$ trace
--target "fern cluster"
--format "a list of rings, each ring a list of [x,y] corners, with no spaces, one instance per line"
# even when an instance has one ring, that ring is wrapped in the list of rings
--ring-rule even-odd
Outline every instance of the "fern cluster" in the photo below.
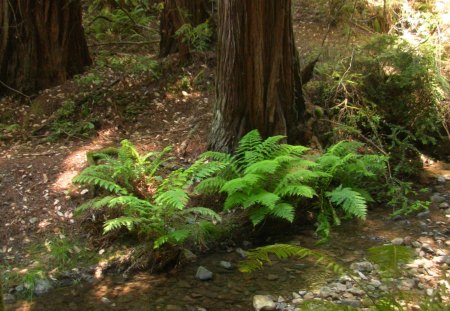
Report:
[[[224,205],[225,210],[240,207],[248,210],[250,219],[255,226],[260,223],[268,216],[278,217],[293,223],[296,208],[301,204],[300,198],[317,199],[316,205],[319,211],[317,232],[325,238],[329,236],[331,224],[340,224],[340,214],[349,217],[365,218],[367,213],[367,202],[372,200],[368,190],[374,181],[385,174],[387,160],[382,156],[370,154],[362,154],[358,151],[364,147],[362,143],[357,142],[343,141],[330,147],[325,154],[317,156],[308,156],[304,154],[309,148],[279,143],[285,137],[276,135],[263,140],[255,129],[242,138],[234,155],[217,152],[206,152],[199,161],[217,171],[215,175],[211,170],[211,176],[200,182],[196,188],[199,193],[214,193],[221,192],[227,195]]]
[[[129,141],[124,140],[115,154],[108,152],[99,152],[89,155],[97,161],[82,171],[73,181],[78,184],[94,186],[103,190],[103,195],[98,196],[82,205],[77,209],[77,214],[88,210],[109,208],[121,211],[121,216],[108,219],[104,222],[104,229],[105,233],[124,227],[131,231],[135,231],[153,240],[155,249],[166,243],[180,244],[191,236],[202,236],[201,232],[211,230],[211,221],[220,221],[220,216],[212,210],[202,207],[186,208],[189,201],[189,187],[193,179],[199,176],[207,176],[208,171],[198,165],[194,165],[187,169],[182,169],[172,172],[163,178],[164,169],[162,164],[172,159],[166,155],[172,150],[168,147],[160,152],[151,152],[141,156],[137,150]]]
[[[315,204],[319,210],[317,231],[325,240],[329,237],[331,225],[340,225],[340,214],[347,218],[354,217],[361,219],[365,219],[367,214],[367,203],[374,201],[370,193],[371,190],[376,189],[375,185],[386,173],[386,169],[387,157],[374,154],[363,154],[358,150],[365,150],[362,143],[354,141],[341,141],[329,148],[324,154],[319,156],[315,161],[317,165],[313,169],[322,173],[322,177],[316,185],[318,196],[318,200]],[[336,210],[337,206],[341,209]]]
[[[267,216],[273,216],[293,222],[295,213],[295,205],[298,198],[311,198],[317,193],[307,182],[320,177],[322,173],[312,171],[311,167],[316,165],[315,163],[300,157],[308,148],[301,146],[294,146],[280,143],[284,136],[274,136],[263,140],[257,130],[250,132],[242,138],[234,155],[216,152],[206,152],[202,157],[201,161],[219,169],[218,173],[200,182],[196,188],[199,193],[212,193],[221,192],[227,195],[224,205],[225,210],[240,207],[249,210],[249,216],[253,224],[256,225],[263,221]]]

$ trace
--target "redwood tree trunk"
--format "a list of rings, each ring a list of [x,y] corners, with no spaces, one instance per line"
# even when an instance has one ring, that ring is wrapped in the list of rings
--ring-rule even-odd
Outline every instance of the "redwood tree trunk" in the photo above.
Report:
[[[178,29],[185,24],[190,24],[194,27],[206,21],[210,16],[210,0],[164,0],[164,9],[161,16],[160,27],[160,34],[161,38],[160,45],[160,56],[164,57],[172,53],[179,52],[181,59],[186,59],[189,55],[189,47],[179,38],[175,34]]]
[[[221,0],[218,6],[218,65],[216,87],[216,103],[209,145],[212,150],[230,151],[234,150],[240,138],[247,132],[257,128],[264,137],[278,134],[287,135],[289,142],[301,141],[303,137],[299,134],[299,124],[302,120],[302,113],[304,109],[301,93],[301,79],[299,75],[299,65],[294,40],[291,16],[291,0]]]
[[[81,73],[85,67],[91,63],[82,25],[82,16],[80,0],[61,0],[57,1],[49,0],[0,0],[0,25],[1,29],[0,46],[0,81],[12,88],[27,93],[50,87],[59,84],[75,74]],[[0,85],[0,94],[6,91],[5,85]]]

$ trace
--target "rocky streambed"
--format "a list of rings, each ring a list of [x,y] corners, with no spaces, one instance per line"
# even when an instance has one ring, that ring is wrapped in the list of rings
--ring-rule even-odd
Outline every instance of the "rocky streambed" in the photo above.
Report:
[[[449,290],[450,242],[449,180],[443,175],[430,181],[428,197],[432,202],[430,210],[409,217],[392,219],[384,207],[371,212],[368,220],[364,222],[351,221],[335,229],[330,244],[317,246],[313,230],[307,229],[299,234],[268,243],[287,243],[315,249],[330,256],[353,272],[349,275],[337,276],[322,266],[308,260],[297,260],[273,261],[272,265],[254,273],[244,274],[237,270],[237,265],[245,256],[245,250],[255,246],[243,239],[242,244],[220,250],[215,253],[195,258],[178,272],[156,275],[143,272],[127,278],[116,274],[108,275],[107,270],[96,277],[98,270],[80,273],[75,272],[62,283],[49,281],[39,285],[37,295],[30,301],[18,300],[20,288],[14,288],[4,296],[8,310],[206,310],[298,310],[305,301],[325,301],[363,309],[372,305],[372,300],[387,294],[394,295],[401,294],[408,301],[410,310],[419,310],[418,304],[426,297],[434,295],[439,285]],[[384,278],[378,266],[367,261],[367,248],[386,244],[402,245],[411,248],[416,254],[415,260],[404,265],[398,278]]]

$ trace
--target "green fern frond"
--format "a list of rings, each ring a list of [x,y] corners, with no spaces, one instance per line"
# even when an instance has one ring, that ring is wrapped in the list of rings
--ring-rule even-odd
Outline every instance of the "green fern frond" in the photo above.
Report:
[[[111,231],[118,229],[122,227],[126,227],[129,231],[132,231],[136,225],[137,226],[144,221],[140,218],[123,216],[124,217],[119,217],[105,221],[104,225],[103,226],[104,232],[105,234]]]
[[[227,181],[226,179],[220,176],[216,176],[214,177],[208,178],[202,181],[195,187],[195,191],[198,193],[203,194],[212,194],[220,192],[220,191],[223,186]]]
[[[224,162],[219,162],[213,161],[215,162],[211,162],[203,163],[196,173],[194,177],[201,180],[210,177],[223,170],[227,167],[228,163]]]
[[[140,199],[132,195],[131,195],[126,196],[114,197],[108,202],[108,206],[110,207],[125,206],[129,208],[129,210],[135,211],[136,210],[150,210],[155,208],[149,201]]]
[[[360,142],[356,141],[349,141],[343,140],[328,148],[326,152],[327,154],[336,155],[340,157],[342,157],[346,155],[351,153],[356,154],[358,153],[358,149],[365,145],[364,144]]]
[[[127,140],[122,140],[121,142],[121,146],[118,151],[118,157],[121,161],[125,161],[128,159],[134,160],[134,161],[138,160],[140,156],[139,153],[136,148],[132,143]]]
[[[242,191],[248,188],[254,188],[258,183],[261,179],[261,175],[251,174],[247,174],[241,178],[232,179],[224,184],[221,189],[221,192],[225,192],[229,195],[230,195],[238,191]]]
[[[247,259],[239,264],[239,270],[242,272],[252,272],[261,269],[266,262],[269,266],[272,262],[269,255],[275,255],[278,259],[283,260],[290,257],[296,257],[301,259],[306,257],[314,259],[316,263],[320,263],[325,265],[329,269],[336,273],[340,274],[344,273],[344,269],[330,258],[320,253],[303,247],[285,244],[276,244],[272,245],[261,247],[255,249],[247,252]]]
[[[271,174],[275,173],[278,168],[279,168],[280,164],[278,161],[272,160],[263,160],[252,164],[245,169],[245,174]]]
[[[160,236],[159,238],[154,241],[154,249],[158,249],[159,248],[163,245],[169,242],[173,241],[177,243],[180,243],[187,239],[191,233],[192,232],[188,229],[179,229],[181,230],[176,230],[169,233],[165,235]]]
[[[76,183],[84,185],[88,185],[97,186],[106,190],[112,193],[121,194],[128,194],[127,190],[116,183],[112,181],[103,179],[97,176],[90,176],[85,174],[81,174],[74,179],[73,182]]]
[[[181,213],[183,214],[187,214],[189,213],[203,216],[213,219],[211,220],[221,221],[221,216],[214,211],[208,208],[202,207],[194,207],[186,209]]]
[[[316,195],[315,191],[312,187],[304,185],[294,184],[286,184],[284,185],[279,185],[274,191],[278,196],[283,197],[291,196],[302,197],[311,198]]]
[[[261,135],[259,134],[258,130],[252,130],[241,138],[239,142],[239,144],[235,152],[238,157],[242,157],[246,152],[250,151],[254,151],[258,145],[260,145],[262,141]]]
[[[155,202],[158,204],[172,207],[179,210],[183,210],[188,202],[189,198],[185,191],[181,189],[177,188],[163,192],[160,194],[155,198]]]
[[[273,193],[265,191],[266,190],[260,189],[255,189],[256,192],[251,194],[247,196],[246,200],[243,203],[243,207],[246,208],[250,207],[256,204],[259,204],[267,207],[271,210],[275,209],[275,205],[280,199],[280,197]]]
[[[248,195],[244,193],[240,192],[235,192],[232,194],[227,196],[227,197],[224,203],[224,209],[225,211],[235,207],[238,206],[242,205],[246,200],[248,197]]]
[[[367,208],[366,201],[362,195],[359,192],[355,191],[350,188],[343,188],[342,185],[330,192],[326,192],[326,196],[329,198],[332,203],[336,205],[341,206],[348,215],[352,215],[361,219],[365,219],[367,214]]]
[[[285,144],[280,144],[278,148],[278,152],[274,155],[280,156],[281,155],[287,155],[294,156],[298,157],[302,155],[307,151],[311,149],[310,148],[299,145],[298,146]]]
[[[213,151],[206,151],[208,152],[204,152],[200,157],[200,159],[207,160],[205,159],[210,159],[221,162],[227,163],[231,163],[233,159],[232,155],[225,153]]]
[[[90,209],[99,209],[104,207],[108,205],[111,200],[115,198],[115,196],[107,196],[105,197],[95,198],[86,202],[75,209],[75,215],[79,215],[84,212]]]
[[[284,219],[290,222],[291,224],[294,220],[295,214],[295,209],[291,204],[285,203],[280,203],[276,204],[275,208],[270,211],[270,214],[278,218]]]
[[[280,146],[279,142],[284,139],[286,138],[286,136],[276,135],[277,136],[273,136],[269,137],[256,147],[256,151],[260,156],[261,154],[263,159],[269,159],[273,158],[278,154],[280,150]]]
[[[258,225],[261,222],[268,216],[271,210],[271,209],[266,206],[262,206],[258,207],[252,208],[249,210],[249,217],[253,225],[254,226]]]

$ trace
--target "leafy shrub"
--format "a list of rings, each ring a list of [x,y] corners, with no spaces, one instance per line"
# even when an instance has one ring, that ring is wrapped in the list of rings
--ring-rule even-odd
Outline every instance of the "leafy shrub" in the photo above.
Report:
[[[369,187],[370,182],[383,175],[385,168],[385,158],[377,155],[361,155],[357,153],[358,148],[362,148],[363,144],[354,142],[341,142],[332,147],[322,156],[314,157],[310,160],[302,155],[309,149],[302,146],[295,146],[278,143],[285,137],[281,136],[274,136],[263,140],[257,130],[250,132],[242,138],[234,156],[218,152],[208,152],[203,155],[201,161],[213,160],[205,163],[215,167],[218,171],[214,176],[207,178],[199,183],[195,190],[201,193],[214,193],[221,192],[227,195],[224,205],[225,210],[240,207],[248,210],[250,218],[254,226],[260,223],[268,216],[272,216],[293,222],[295,214],[295,209],[303,198],[313,199],[316,195],[319,199],[316,205],[319,209],[318,225],[318,231],[324,238],[328,237],[332,219],[334,224],[340,223],[336,207],[340,207],[346,217],[365,218],[367,211],[366,202],[372,198],[364,187]]]
[[[437,70],[433,49],[427,43],[417,47],[398,37],[385,35],[375,37],[367,44],[355,50],[353,54],[342,61],[318,65],[318,73],[325,79],[317,91],[323,92],[322,99],[331,111],[337,140],[347,137],[362,137],[390,156],[392,171],[396,176],[409,175],[415,172],[411,159],[418,157],[418,147],[435,144],[439,140],[444,139],[449,121],[443,101],[448,85]]]
[[[191,24],[187,23],[181,26],[176,32],[176,36],[181,37],[183,42],[189,46],[191,50],[198,51],[205,51],[209,49],[212,40],[213,32],[208,22],[204,22],[194,27]]]
[[[179,169],[163,177],[164,169],[163,164],[171,159],[166,156],[172,149],[168,147],[160,152],[151,152],[141,156],[136,148],[128,141],[124,140],[115,155],[110,151],[96,153],[97,164],[87,167],[74,179],[74,183],[84,185],[95,186],[105,191],[105,195],[100,195],[77,208],[77,214],[88,210],[110,208],[119,212],[121,216],[108,219],[104,222],[104,232],[106,233],[123,227],[153,240],[154,248],[160,248],[164,243],[181,244],[189,237],[193,236],[202,237],[202,232],[206,234],[212,229],[211,221],[220,221],[220,216],[212,210],[202,207],[187,207],[189,200],[188,189],[193,179],[206,173],[202,167],[194,165],[187,169]]]

